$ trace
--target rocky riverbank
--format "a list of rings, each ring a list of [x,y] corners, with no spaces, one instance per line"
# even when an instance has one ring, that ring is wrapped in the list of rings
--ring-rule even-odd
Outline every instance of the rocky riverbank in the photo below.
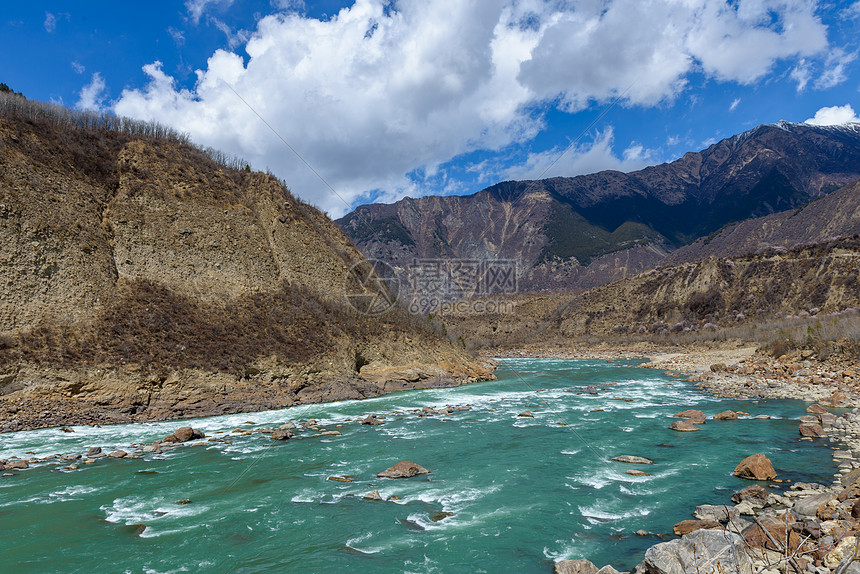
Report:
[[[768,399],[792,399],[819,403],[810,405],[806,413],[798,413],[798,440],[827,440],[833,450],[834,462],[839,470],[831,484],[796,483],[785,489],[787,484],[764,475],[759,477],[766,488],[757,483],[734,494],[730,505],[697,505],[691,519],[681,520],[673,530],[681,538],[651,546],[635,570],[635,574],[694,574],[736,572],[740,574],[776,574],[781,571],[799,574],[860,573],[860,436],[860,408],[839,414],[829,412],[833,407],[840,410],[860,405],[860,369],[855,358],[836,356],[819,360],[800,351],[775,358],[756,353],[754,348],[728,345],[699,352],[672,350],[655,353],[642,367],[682,372],[702,390],[715,396],[743,400]],[[586,560],[557,562],[555,572],[567,574],[593,574],[598,569]],[[600,349],[581,354],[613,359],[613,352]],[[629,358],[629,350],[615,354],[615,358]]]
[[[8,385],[0,378],[0,432],[12,432],[51,427],[148,422],[277,409],[297,405],[369,398],[404,390],[453,387],[482,380],[493,380],[494,363],[470,360],[440,361],[435,364],[417,360],[398,365],[369,363],[350,375],[345,368],[323,368],[317,365],[250,370],[242,374],[210,372],[188,369],[164,375],[128,368],[94,369],[48,369],[21,365],[8,373]]]

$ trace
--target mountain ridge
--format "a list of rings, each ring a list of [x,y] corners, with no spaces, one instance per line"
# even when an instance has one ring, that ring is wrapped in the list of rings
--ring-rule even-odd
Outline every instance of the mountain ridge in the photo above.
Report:
[[[655,258],[640,249],[644,247],[667,253],[715,231],[729,223],[797,208],[860,177],[860,124],[822,127],[784,122],[765,124],[720,141],[699,152],[689,152],[675,161],[628,173],[605,171],[569,178],[557,177],[544,180],[501,182],[467,196],[425,196],[417,199],[407,198],[391,204],[364,205],[336,221],[368,257],[381,259],[403,270],[410,259],[447,257],[516,259],[522,262],[521,283],[526,289],[588,288],[652,268]],[[623,271],[591,268],[593,262],[620,252],[629,263]]]

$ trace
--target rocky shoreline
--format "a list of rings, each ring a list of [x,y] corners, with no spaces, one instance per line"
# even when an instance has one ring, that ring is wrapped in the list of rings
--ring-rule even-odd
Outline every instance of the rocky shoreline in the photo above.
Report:
[[[634,574],[695,574],[736,572],[740,574],[776,574],[783,571],[798,574],[860,574],[860,408],[838,414],[829,412],[827,407],[845,410],[860,405],[860,370],[855,359],[836,357],[820,361],[799,353],[773,358],[756,353],[755,348],[731,345],[699,351],[673,349],[652,354],[651,361],[639,366],[683,373],[703,391],[716,397],[741,400],[772,399],[792,399],[814,403],[798,419],[798,440],[828,440],[838,470],[831,484],[797,483],[782,491],[786,484],[777,479],[769,483],[770,492],[757,483],[734,494],[731,505],[699,505],[692,514],[694,520],[686,519],[676,524],[674,530],[680,538],[649,547]],[[555,571],[560,574],[594,574],[599,570],[587,559],[556,562]],[[634,357],[629,351],[620,352],[600,348],[577,353],[578,358],[620,359]],[[604,566],[602,574],[613,574],[612,566]],[[765,483],[772,477],[759,476]],[[679,430],[699,430],[694,427]]]
[[[482,360],[471,365],[411,363],[387,366],[367,365],[352,374],[306,366],[293,368],[255,369],[243,374],[219,373],[187,369],[169,374],[145,373],[133,368],[75,369],[46,369],[24,364],[0,374],[0,433],[66,426],[153,422],[272,410],[299,405],[370,398],[405,390],[454,387],[478,381],[495,379],[493,361]]]

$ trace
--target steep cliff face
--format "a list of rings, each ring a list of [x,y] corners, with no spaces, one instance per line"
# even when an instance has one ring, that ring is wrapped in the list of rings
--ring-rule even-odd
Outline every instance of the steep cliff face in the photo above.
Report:
[[[0,118],[0,413],[8,406],[7,430],[78,420],[140,420],[279,407],[301,402],[366,397],[397,389],[453,384],[490,376],[487,369],[424,323],[400,311],[369,318],[350,307],[346,295],[369,292],[349,270],[364,259],[340,229],[315,209],[297,200],[272,176],[223,168],[194,148],[167,140],[71,127],[7,116]],[[49,413],[44,420],[18,404],[43,405]]]
[[[860,177],[860,123],[829,128],[781,122],[762,126],[717,143],[700,152],[687,154],[677,161],[626,174],[609,171],[571,178],[555,178],[538,181],[504,182],[470,196],[406,199],[390,205],[365,205],[337,221],[367,257],[378,258],[404,269],[412,258],[518,259],[521,287],[528,290],[589,287],[628,277],[655,266],[671,251],[717,230],[729,223],[795,209]]]

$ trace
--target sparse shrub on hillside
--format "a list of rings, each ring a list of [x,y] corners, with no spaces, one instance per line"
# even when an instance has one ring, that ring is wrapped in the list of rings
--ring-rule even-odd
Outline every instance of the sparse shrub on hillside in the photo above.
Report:
[[[137,365],[143,370],[160,372],[182,368],[241,373],[257,359],[273,357],[287,364],[307,362],[336,346],[343,335],[357,338],[378,336],[394,332],[421,333],[433,339],[433,330],[424,322],[399,309],[381,318],[362,316],[346,304],[324,301],[303,287],[283,285],[278,291],[250,295],[225,303],[205,303],[174,293],[162,286],[146,281],[137,281],[123,287],[94,324],[43,325],[0,341],[0,364],[18,360],[61,366]],[[355,365],[360,368],[362,359],[356,354]]]
[[[686,307],[697,319],[701,319],[718,314],[725,308],[725,302],[723,296],[717,289],[711,289],[706,292],[697,292],[690,296],[687,302]]]

